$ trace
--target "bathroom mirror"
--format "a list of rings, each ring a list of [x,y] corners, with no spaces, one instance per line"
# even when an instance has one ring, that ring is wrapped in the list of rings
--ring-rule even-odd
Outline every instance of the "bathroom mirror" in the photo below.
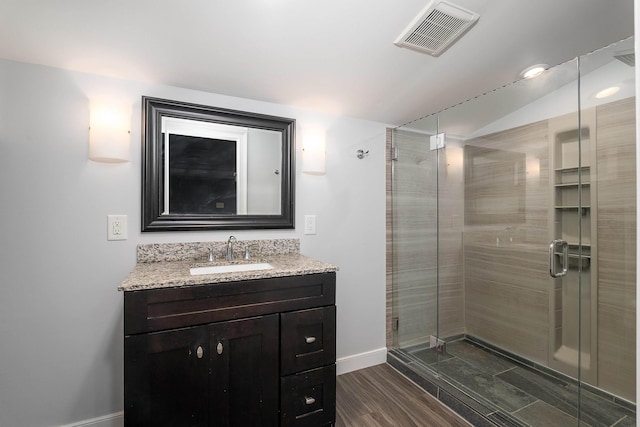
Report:
[[[142,97],[143,136],[142,181],[142,231],[174,231],[222,229],[294,228],[294,180],[293,176],[295,120],[253,113],[148,97]]]

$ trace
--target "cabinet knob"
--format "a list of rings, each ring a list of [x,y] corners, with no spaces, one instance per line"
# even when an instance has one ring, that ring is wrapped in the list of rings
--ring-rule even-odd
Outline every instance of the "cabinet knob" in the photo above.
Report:
[[[316,341],[316,337],[312,336],[306,336],[305,338],[305,342],[308,344],[314,343]]]
[[[315,398],[309,396],[305,396],[305,404],[307,405],[311,405],[315,403],[316,402]]]
[[[218,342],[217,346],[216,347],[217,354],[220,355],[223,353],[223,346],[222,342]]]
[[[198,346],[198,348],[196,350],[196,355],[198,359],[201,359],[203,356],[204,352],[202,346]]]

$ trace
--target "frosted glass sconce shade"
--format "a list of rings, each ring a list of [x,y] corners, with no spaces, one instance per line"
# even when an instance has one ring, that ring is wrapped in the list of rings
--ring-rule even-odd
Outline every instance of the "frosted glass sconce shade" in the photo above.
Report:
[[[325,130],[307,130],[303,135],[302,154],[302,172],[307,174],[316,175],[324,175],[326,172],[326,153]]]
[[[90,111],[90,137],[89,158],[94,161],[98,162],[117,163],[130,161],[130,136],[131,108],[127,105],[121,105],[92,103]]]

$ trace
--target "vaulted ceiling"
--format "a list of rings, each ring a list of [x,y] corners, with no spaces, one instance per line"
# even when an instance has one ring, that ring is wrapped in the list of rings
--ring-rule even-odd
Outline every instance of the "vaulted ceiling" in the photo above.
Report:
[[[139,80],[282,104],[398,125],[457,103],[517,79],[521,70],[535,63],[557,64],[633,35],[633,0],[451,0],[456,4],[479,14],[479,21],[456,43],[437,57],[397,47],[393,42],[430,0],[101,0],[0,0],[0,58],[135,80]]]

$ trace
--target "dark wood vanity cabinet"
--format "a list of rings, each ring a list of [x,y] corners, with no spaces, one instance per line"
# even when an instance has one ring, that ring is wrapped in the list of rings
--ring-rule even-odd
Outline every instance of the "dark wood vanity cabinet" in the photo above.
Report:
[[[178,288],[158,289],[125,292],[125,426],[316,426],[333,425],[335,417],[335,272]]]

